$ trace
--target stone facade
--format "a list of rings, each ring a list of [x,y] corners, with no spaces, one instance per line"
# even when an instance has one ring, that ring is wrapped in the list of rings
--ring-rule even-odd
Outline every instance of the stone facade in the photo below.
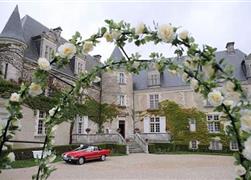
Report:
[[[120,114],[111,122],[103,124],[105,133],[117,133],[119,131],[124,138],[130,138],[136,130],[139,132],[144,133],[144,137],[154,137],[155,140],[162,137],[167,138],[166,124],[169,120],[162,116],[149,117],[151,116],[140,117],[138,113],[151,109],[158,108],[159,102],[167,99],[175,102],[185,107],[195,107],[206,113],[212,113],[212,109],[201,96],[193,92],[193,90],[178,77],[170,75],[166,70],[161,74],[156,70],[154,66],[150,66],[149,69],[140,72],[139,75],[134,75],[127,72],[122,68],[115,71],[102,73],[100,83],[91,87],[83,92],[103,103],[116,104],[120,110]],[[17,7],[14,11],[0,36],[0,43],[9,43],[16,49],[15,52],[10,51],[0,52],[0,65],[3,79],[17,81],[31,81],[31,75],[37,65],[37,58],[42,57],[50,59],[50,53],[56,50],[59,45],[67,41],[60,36],[62,29],[60,28],[49,29],[27,15],[24,18],[20,19]],[[73,58],[68,66],[62,69],[53,68],[50,75],[49,88],[67,89],[74,83],[79,73],[91,70],[95,65],[100,64],[100,56],[83,55]],[[251,55],[248,56],[239,50],[234,48],[232,42],[230,47],[225,51],[216,52],[216,59],[224,58],[235,67],[235,75],[242,83],[246,87],[249,98],[251,94]],[[35,111],[23,105],[24,118],[21,120],[22,130],[17,133],[16,140],[42,141],[45,136],[36,134],[38,125],[36,124],[38,117]],[[98,132],[97,125],[86,116],[82,117],[76,116],[75,123],[72,134],[83,135],[87,133],[85,129],[90,128],[90,133],[94,134]],[[70,136],[70,123],[63,123],[58,129],[56,133],[56,145],[68,144]],[[119,61],[124,56],[116,46],[111,56],[115,61]],[[15,147],[33,147],[38,145],[19,144]],[[4,107],[0,106],[0,117],[4,120],[4,111],[1,116]],[[20,32],[20,31],[8,33],[14,29],[21,29],[26,32]],[[7,100],[0,99],[2,103]],[[13,25],[17,27],[8,27]],[[14,37],[9,37],[14,34]],[[15,21],[10,23],[9,21]]]

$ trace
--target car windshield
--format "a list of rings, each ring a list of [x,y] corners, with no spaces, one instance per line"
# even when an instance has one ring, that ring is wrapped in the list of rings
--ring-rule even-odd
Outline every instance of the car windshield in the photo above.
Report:
[[[90,152],[95,150],[99,148],[92,146],[81,146],[77,148],[73,151],[86,151]]]

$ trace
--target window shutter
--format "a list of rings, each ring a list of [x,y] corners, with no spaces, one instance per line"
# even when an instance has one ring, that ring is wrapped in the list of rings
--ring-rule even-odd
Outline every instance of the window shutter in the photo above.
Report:
[[[120,81],[120,73],[118,71],[117,76],[117,82],[119,85]]]
[[[127,84],[127,77],[125,72],[124,75],[124,83]]]
[[[189,149],[192,149],[192,141],[190,141],[189,144]]]
[[[144,133],[149,133],[150,131],[150,118],[149,117],[145,117],[144,120]]]
[[[126,108],[128,105],[128,99],[127,95],[124,96],[125,100],[124,98],[125,104]]]
[[[160,133],[166,133],[166,118],[167,117],[164,116],[160,117]]]
[[[38,135],[38,128],[39,114],[39,110],[36,110],[35,121],[35,135]]]
[[[84,121],[83,124],[84,124],[83,127],[83,132],[86,133],[86,128],[88,128],[88,116],[83,116]]]

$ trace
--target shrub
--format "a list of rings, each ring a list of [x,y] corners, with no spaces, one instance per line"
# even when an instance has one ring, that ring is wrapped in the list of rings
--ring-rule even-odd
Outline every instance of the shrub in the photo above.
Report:
[[[36,148],[15,149],[11,150],[14,152],[16,160],[21,160],[32,159],[33,157],[33,153],[32,151],[38,150],[42,150],[42,147],[38,147]],[[126,154],[126,145],[114,144],[101,144],[97,146],[103,149],[108,148],[106,149],[111,149],[111,154]],[[70,151],[80,146],[78,145],[75,144],[71,145],[65,145],[55,146],[54,149],[56,151],[56,155],[60,155],[59,156],[65,152]]]
[[[223,149],[219,151],[215,150],[210,150],[208,149],[209,145],[200,145],[199,144],[198,149],[192,150],[194,149],[189,149],[189,146],[185,144],[181,144],[165,143],[157,143],[153,144],[149,144],[148,147],[149,153],[160,153],[177,152],[198,152],[215,153],[233,153],[229,148],[228,146],[223,146]]]

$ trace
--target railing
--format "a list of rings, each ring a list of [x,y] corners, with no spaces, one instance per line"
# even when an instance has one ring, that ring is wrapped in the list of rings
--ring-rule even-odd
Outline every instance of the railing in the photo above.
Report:
[[[143,140],[148,142],[149,143],[166,143],[170,142],[171,138],[170,134],[168,133],[140,133],[140,136]]]
[[[72,142],[75,144],[83,143],[84,144],[101,144],[105,143],[118,144],[126,144],[126,142],[124,138],[118,133],[110,134],[106,134],[102,133],[104,134],[72,134]]]
[[[148,144],[137,132],[134,137],[136,138],[134,138],[135,140],[143,150],[145,153],[148,153]]]

